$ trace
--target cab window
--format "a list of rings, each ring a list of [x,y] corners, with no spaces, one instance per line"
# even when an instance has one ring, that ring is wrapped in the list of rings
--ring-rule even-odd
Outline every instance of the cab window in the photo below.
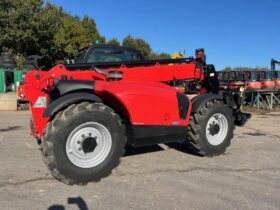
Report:
[[[100,49],[92,48],[88,53],[86,58],[85,63],[93,63],[108,62],[112,62],[131,61],[137,61],[141,60],[141,56],[136,52],[127,50],[117,49]]]

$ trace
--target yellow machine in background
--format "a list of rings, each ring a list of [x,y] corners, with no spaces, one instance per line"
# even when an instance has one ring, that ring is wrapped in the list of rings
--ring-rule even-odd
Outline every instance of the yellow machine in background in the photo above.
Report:
[[[174,52],[171,57],[173,59],[184,58],[184,53],[178,52]]]
[[[177,81],[172,85],[177,86],[176,88],[178,92],[184,93],[185,91],[185,89],[184,82],[180,81]],[[174,52],[171,56],[172,59],[177,59],[184,58],[184,53],[178,52]],[[168,64],[171,65],[175,65],[173,64]]]

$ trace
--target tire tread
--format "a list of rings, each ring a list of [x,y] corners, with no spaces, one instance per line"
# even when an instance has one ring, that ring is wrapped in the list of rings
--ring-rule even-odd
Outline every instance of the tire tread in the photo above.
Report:
[[[225,152],[227,147],[230,146],[231,141],[230,141],[233,137],[233,132],[235,127],[233,123],[233,130],[231,131],[230,132],[229,137],[230,139],[222,150],[218,151],[211,151],[204,148],[204,150],[202,146],[204,144],[203,139],[201,135],[203,133],[202,130],[203,129],[201,125],[204,120],[205,120],[208,110],[212,109],[215,106],[220,105],[224,105],[224,103],[220,101],[216,100],[215,100],[207,102],[197,113],[192,114],[187,131],[188,142],[187,140],[188,145],[196,151],[196,153],[202,156],[206,156],[211,157],[222,154]]]
[[[57,164],[53,152],[53,141],[55,139],[50,137],[57,131],[59,131],[60,124],[65,122],[72,116],[74,112],[83,111],[89,112],[93,110],[97,110],[108,113],[114,118],[118,121],[120,128],[119,132],[121,132],[123,137],[121,144],[123,149],[120,155],[120,157],[124,155],[125,151],[125,147],[127,140],[125,133],[125,127],[119,115],[115,113],[112,109],[105,105],[101,103],[95,103],[83,102],[78,104],[73,104],[69,106],[65,109],[56,114],[53,119],[49,121],[44,131],[43,140],[42,138],[41,148],[43,159],[48,168],[53,176],[58,180],[66,184],[71,185],[84,185],[88,183],[84,182],[77,182],[60,173],[57,167],[56,168]],[[113,162],[114,163],[112,167],[103,173],[101,177],[92,181],[97,182],[111,174],[113,168],[117,167],[120,163],[120,158]]]

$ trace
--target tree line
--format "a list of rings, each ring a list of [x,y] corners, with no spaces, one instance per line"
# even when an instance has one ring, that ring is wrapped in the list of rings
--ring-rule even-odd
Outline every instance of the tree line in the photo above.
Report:
[[[50,67],[58,63],[64,62],[66,58],[74,58],[81,49],[98,40],[99,44],[106,44],[130,47],[139,50],[145,58],[168,58],[171,56],[166,53],[155,53],[149,44],[143,39],[139,38],[135,38],[129,35],[121,41],[115,38],[108,40],[99,33],[94,19],[88,16],[81,18],[65,12],[63,8],[48,2],[45,5],[43,0],[0,0],[0,52],[4,52],[8,51],[14,54],[19,66],[22,65],[26,57],[30,55],[40,55],[39,64],[41,66]]]

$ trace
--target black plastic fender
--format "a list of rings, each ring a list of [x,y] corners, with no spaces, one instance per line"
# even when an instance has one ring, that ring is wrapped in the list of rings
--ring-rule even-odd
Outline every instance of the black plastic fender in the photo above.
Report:
[[[59,96],[61,96],[67,94],[71,92],[84,91],[84,90],[89,91],[94,91],[95,82],[94,81],[80,80],[60,80],[56,85],[54,92],[58,92],[55,94],[59,94]]]
[[[199,111],[205,104],[206,103],[209,101],[214,100],[223,100],[223,96],[217,94],[209,93],[208,94],[204,94],[197,96],[196,97],[192,99],[192,113],[195,113]]]
[[[72,104],[77,103],[84,101],[95,102],[102,102],[102,99],[94,94],[82,92],[76,92],[74,93],[70,93],[63,96],[51,102],[47,107],[43,114],[43,117],[47,117],[52,116],[56,113],[63,109]]]

